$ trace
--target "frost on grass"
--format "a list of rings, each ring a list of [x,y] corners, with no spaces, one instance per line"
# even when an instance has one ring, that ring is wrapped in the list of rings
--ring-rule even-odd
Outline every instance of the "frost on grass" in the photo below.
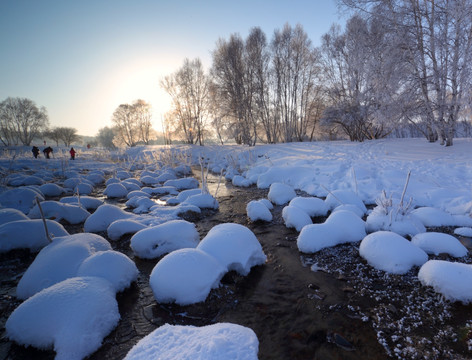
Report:
[[[466,325],[471,323],[469,319],[455,316],[453,310],[456,305],[429,286],[423,286],[418,279],[418,266],[401,275],[388,273],[371,267],[359,255],[358,244],[345,244],[334,247],[326,248],[314,254],[301,256],[303,265],[319,269],[336,277],[347,284],[345,288],[352,288],[346,305],[328,306],[314,299],[316,307],[329,312],[343,312],[349,316],[370,323],[377,336],[378,341],[390,357],[400,359],[445,359],[464,360],[468,358],[461,355],[457,349],[463,347],[467,351],[467,334],[472,333]],[[469,255],[461,260],[468,264],[472,263],[472,259]],[[465,339],[461,332],[466,332]]]

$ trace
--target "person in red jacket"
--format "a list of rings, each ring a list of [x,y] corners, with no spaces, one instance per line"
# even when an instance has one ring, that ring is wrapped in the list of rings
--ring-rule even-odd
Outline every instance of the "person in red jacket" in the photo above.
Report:
[[[70,150],[71,160],[75,160],[75,156],[76,152],[72,146]]]

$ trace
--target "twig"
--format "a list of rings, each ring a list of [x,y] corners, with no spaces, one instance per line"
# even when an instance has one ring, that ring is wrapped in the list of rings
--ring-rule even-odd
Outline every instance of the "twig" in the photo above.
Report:
[[[319,185],[322,187],[337,200],[342,204],[340,205],[346,205],[337,197],[328,189],[322,184]]]
[[[52,239],[49,234],[47,226],[47,223],[38,197],[35,198],[37,199],[35,199],[39,209],[43,223],[45,231],[46,238],[48,239],[49,243],[52,243]]]
[[[412,170],[409,170],[407,176],[406,180],[402,194],[400,201],[399,207],[402,208],[403,206],[403,202],[404,198],[409,182],[411,171]]]

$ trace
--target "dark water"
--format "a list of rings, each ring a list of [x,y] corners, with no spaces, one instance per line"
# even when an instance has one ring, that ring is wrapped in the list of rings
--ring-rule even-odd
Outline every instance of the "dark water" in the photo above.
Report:
[[[117,296],[120,308],[121,320],[115,330],[103,340],[103,346],[89,359],[121,359],[143,337],[164,323],[201,326],[221,322],[229,322],[246,326],[254,330],[259,340],[259,359],[386,359],[387,355],[369,324],[343,310],[352,293],[347,287],[344,280],[323,272],[314,272],[303,265],[296,244],[297,233],[285,227],[281,218],[281,207],[273,210],[274,220],[270,223],[249,223],[246,214],[246,204],[251,200],[266,197],[268,192],[252,188],[248,189],[234,188],[229,185],[220,185],[218,196],[220,211],[208,211],[198,219],[193,218],[202,237],[215,225],[230,222],[239,223],[249,227],[258,238],[268,258],[266,265],[253,268],[248,276],[242,277],[233,272],[228,273],[222,280],[222,286],[211,293],[205,302],[188,306],[180,306],[173,304],[159,304],[155,301],[148,283],[149,275],[158,260],[142,260],[134,257],[129,247],[129,237],[116,241],[110,241],[115,249],[123,252],[135,261],[140,273],[138,281],[125,291]],[[8,316],[19,303],[14,297],[14,289],[20,277],[34,257],[26,252],[20,252],[3,257],[1,284],[2,336],[0,346],[0,359],[54,359],[54,351],[41,351],[16,345],[5,339],[3,326]],[[209,190],[214,193],[216,186],[214,178]]]

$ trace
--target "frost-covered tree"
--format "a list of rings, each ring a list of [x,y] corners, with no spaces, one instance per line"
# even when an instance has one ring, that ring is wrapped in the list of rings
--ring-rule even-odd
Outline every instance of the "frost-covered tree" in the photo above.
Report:
[[[0,103],[0,140],[5,146],[22,144],[29,146],[35,137],[39,136],[41,132],[47,129],[49,121],[46,109],[45,107],[38,108],[32,100],[25,98],[13,98],[9,97]]]
[[[104,127],[100,129],[99,129],[98,133],[96,137],[100,145],[107,149],[112,150],[116,149],[116,147],[114,143],[114,139],[116,131],[112,128],[108,127]]]
[[[426,135],[430,141],[435,141],[438,137],[443,145],[449,146],[453,144],[454,131],[461,112],[470,102],[471,90],[472,51],[472,0],[341,0],[342,4],[357,10],[362,10],[364,15],[371,17],[377,17],[394,33],[403,39],[400,46],[404,55],[398,60],[404,62],[411,68],[407,76],[410,88],[417,89],[415,101],[416,113],[416,121],[421,121],[427,124]]]

